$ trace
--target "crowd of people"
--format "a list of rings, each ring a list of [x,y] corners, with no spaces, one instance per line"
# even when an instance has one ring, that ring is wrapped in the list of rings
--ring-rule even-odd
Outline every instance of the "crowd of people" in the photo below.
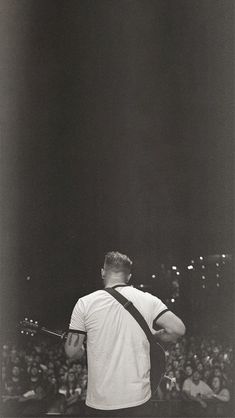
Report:
[[[172,350],[166,351],[167,361],[166,378],[163,379],[159,388],[158,395],[160,399],[169,400],[189,400],[197,403],[199,410],[206,410],[211,403],[217,401],[220,405],[230,402],[230,394],[232,387],[233,365],[233,354],[232,345],[220,342],[215,339],[192,337],[188,338],[183,338],[170,349]]]
[[[86,396],[87,380],[87,371],[86,356],[80,362],[71,362],[65,357],[63,345],[50,339],[46,339],[39,337],[32,339],[24,337],[18,345],[4,344],[2,348],[2,397],[5,415],[13,415],[17,411],[17,415],[30,416],[45,413],[49,414],[60,413],[82,415]],[[166,377],[162,379],[157,395],[157,400],[188,400],[193,401],[201,408],[205,410],[210,402],[216,401],[222,404],[229,403],[232,382],[233,366],[233,354],[231,345],[213,339],[194,337],[183,337],[180,341],[166,351],[167,366],[166,371]]]

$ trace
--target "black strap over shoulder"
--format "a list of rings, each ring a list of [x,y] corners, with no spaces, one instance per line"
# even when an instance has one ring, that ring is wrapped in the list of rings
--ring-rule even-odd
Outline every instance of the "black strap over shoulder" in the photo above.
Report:
[[[150,344],[153,340],[153,336],[151,331],[146,321],[142,315],[139,311],[133,304],[133,303],[113,288],[105,288],[104,290],[106,291],[116,299],[119,303],[123,305],[123,306],[134,318],[138,323],[145,333]]]

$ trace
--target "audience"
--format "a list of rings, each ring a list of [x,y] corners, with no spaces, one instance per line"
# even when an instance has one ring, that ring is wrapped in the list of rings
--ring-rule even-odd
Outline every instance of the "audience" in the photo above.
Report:
[[[50,414],[70,414],[82,415],[87,385],[87,374],[86,357],[79,362],[70,362],[64,355],[63,344],[55,342],[51,339],[45,339],[38,336],[34,339],[23,338],[20,346],[4,344],[2,350],[2,397],[5,414],[29,416],[45,413]],[[180,400],[185,401],[190,400],[195,402],[196,407],[206,410],[208,406],[216,402],[223,405],[229,402],[232,383],[232,377],[233,355],[232,348],[229,344],[208,338],[185,337],[166,351],[167,366],[166,371],[167,378],[163,378],[158,393],[161,400]]]

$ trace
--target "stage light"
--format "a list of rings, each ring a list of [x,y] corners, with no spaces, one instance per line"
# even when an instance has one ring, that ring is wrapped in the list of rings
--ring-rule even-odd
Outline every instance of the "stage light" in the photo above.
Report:
[[[175,299],[173,298],[171,298],[171,302],[174,303],[175,301]]]
[[[216,263],[216,267],[219,267],[219,263]]]
[[[180,272],[178,271],[177,270],[176,275],[180,275]]]
[[[190,264],[187,268],[189,269],[187,270],[192,270],[194,267],[191,265]]]
[[[202,265],[202,269],[205,269],[205,265]]]
[[[218,279],[220,277],[219,273],[217,273],[216,276]]]
[[[145,286],[142,284],[140,284],[140,288],[143,288]]]
[[[191,264],[194,264],[194,260],[191,260]]]
[[[152,278],[156,278],[156,275],[154,274],[152,274]]]
[[[172,266],[172,270],[177,270],[177,267],[176,266]]]
[[[203,258],[201,255],[199,258],[202,262]]]
[[[203,280],[206,279],[206,278],[203,274],[202,277]]]
[[[28,282],[31,278],[30,276],[27,276],[26,280],[27,279]]]
[[[227,256],[224,254],[222,254],[222,258],[225,258]]]
[[[220,287],[220,284],[218,283],[215,285],[218,287]]]
[[[203,283],[202,288],[205,289],[205,284],[204,285]]]

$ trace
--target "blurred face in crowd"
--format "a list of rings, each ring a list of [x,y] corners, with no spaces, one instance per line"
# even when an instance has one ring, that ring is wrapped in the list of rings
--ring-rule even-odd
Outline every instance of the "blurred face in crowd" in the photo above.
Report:
[[[189,365],[187,365],[185,371],[186,371],[186,375],[187,377],[191,377],[192,375],[192,367]]]
[[[221,372],[222,371],[226,370],[225,369],[225,365],[223,361],[220,365]]]
[[[210,376],[210,371],[208,370],[206,370],[203,375],[204,381],[206,381],[207,382]]]
[[[12,369],[12,376],[15,377],[19,377],[20,374],[20,370],[18,366],[14,366]]]
[[[197,368],[197,370],[201,373],[203,371],[203,367],[202,363],[198,363]]]
[[[14,348],[12,348],[11,353],[11,358],[13,359],[17,354],[17,350]]]
[[[17,354],[17,356],[14,356],[13,360],[12,358],[12,363],[16,365],[19,365],[20,363],[20,358]]]
[[[219,349],[217,346],[213,348],[213,352],[216,357],[219,353]]]
[[[200,380],[200,375],[198,371],[197,370],[195,371],[194,372],[192,376],[192,380],[194,384],[198,384]]]
[[[27,356],[26,359],[27,366],[31,366],[33,362],[33,358],[30,354],[30,356]]]
[[[174,378],[174,373],[171,369],[171,372],[170,370],[168,374],[169,378]]]
[[[61,384],[64,384],[66,381],[66,375],[64,372],[62,375],[62,372],[59,376],[59,380]]]
[[[41,359],[39,355],[36,355],[35,358],[35,363],[36,361],[39,365],[41,363]]]
[[[82,373],[82,365],[81,364],[77,364],[77,373],[80,374]]]
[[[212,390],[217,393],[218,392],[220,391],[221,383],[220,378],[218,377],[214,377],[212,380]]]
[[[33,365],[31,368],[30,373],[32,377],[38,377],[39,373],[39,371],[37,365]]]
[[[52,385],[56,385],[57,383],[56,377],[53,375],[49,378],[49,380]]]
[[[215,368],[214,372],[214,376],[217,377],[221,377],[222,374],[220,368],[216,367],[218,368]]]
[[[75,381],[75,376],[74,372],[70,371],[69,370],[68,377],[68,382],[70,383]]]
[[[176,369],[175,374],[176,379],[180,379],[181,377],[180,372],[181,371],[177,370]]]
[[[174,360],[173,362],[173,366],[176,370],[177,369],[179,364],[178,360]]]
[[[12,395],[13,393],[13,387],[12,383],[9,383],[6,388],[6,390],[8,395]]]

